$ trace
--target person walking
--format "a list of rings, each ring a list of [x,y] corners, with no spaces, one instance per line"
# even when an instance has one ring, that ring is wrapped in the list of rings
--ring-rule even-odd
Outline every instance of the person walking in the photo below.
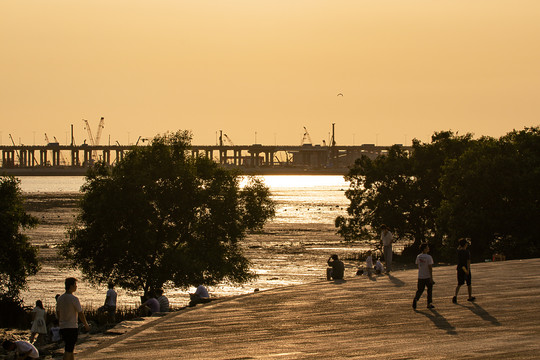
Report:
[[[420,298],[425,288],[427,287],[427,308],[429,309],[434,308],[432,296],[432,288],[434,283],[433,279],[432,266],[434,262],[432,256],[428,255],[429,247],[427,243],[420,244],[420,249],[421,253],[417,256],[416,261],[417,266],[418,264],[418,274],[417,291],[414,298],[412,306],[415,310],[417,306],[417,302]]]
[[[455,294],[452,300],[453,303],[457,303],[457,297],[461,286],[466,283],[468,290],[468,301],[474,301],[476,298],[472,296],[471,273],[470,267],[471,263],[470,258],[470,253],[467,246],[471,245],[467,239],[461,238],[458,243],[459,245],[457,251],[458,259],[457,272],[457,276],[458,284],[455,290]]]
[[[77,290],[77,279],[70,277],[65,279],[65,288],[66,292],[58,298],[56,309],[58,321],[59,321],[60,333],[65,344],[65,349],[63,359],[66,360],[70,360],[74,359],[74,348],[78,338],[78,319],[82,322],[86,330],[89,331],[90,327],[86,319],[78,298],[72,294]]]
[[[386,225],[382,224],[381,227],[381,237],[380,237],[383,248],[383,252],[386,268],[386,273],[390,273],[392,268],[392,253],[393,235],[388,229]]]
[[[36,305],[32,311],[32,323],[31,332],[30,343],[34,343],[35,338],[36,340],[36,334],[38,337],[44,339],[38,335],[47,335],[46,316],[46,311],[41,300],[37,300]]]

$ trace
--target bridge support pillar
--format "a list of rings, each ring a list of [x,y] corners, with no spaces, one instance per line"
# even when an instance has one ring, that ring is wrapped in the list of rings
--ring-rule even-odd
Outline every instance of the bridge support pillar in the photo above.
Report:
[[[118,162],[123,160],[124,154],[123,150],[116,150],[116,160],[117,164]]]
[[[47,150],[40,150],[40,166],[47,166]]]
[[[74,166],[80,166],[79,153],[79,151],[77,150],[72,149],[71,152],[71,165]]]
[[[110,165],[110,150],[103,150],[103,161],[108,165]]]
[[[55,150],[57,149],[53,150],[52,151],[52,158],[53,156],[52,166],[59,166],[60,164],[60,150]]]

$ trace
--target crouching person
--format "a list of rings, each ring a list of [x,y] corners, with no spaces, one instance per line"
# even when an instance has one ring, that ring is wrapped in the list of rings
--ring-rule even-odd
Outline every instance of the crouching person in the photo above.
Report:
[[[207,290],[203,285],[199,285],[196,290],[195,293],[190,293],[190,301],[189,306],[191,307],[195,306],[200,303],[206,303],[210,301],[210,296]]]
[[[27,341],[17,341],[5,340],[2,345],[6,351],[15,351],[17,354],[17,359],[39,359],[39,353],[36,347]]]
[[[337,254],[335,254],[330,256],[330,257],[327,261],[329,268],[327,268],[327,280],[342,280],[344,277],[344,263],[340,260],[339,259]]]

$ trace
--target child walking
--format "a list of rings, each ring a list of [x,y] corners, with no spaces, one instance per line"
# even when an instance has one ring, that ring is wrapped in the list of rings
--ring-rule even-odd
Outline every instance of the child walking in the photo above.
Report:
[[[434,308],[433,304],[432,295],[432,288],[434,283],[433,278],[432,272],[433,258],[428,254],[429,250],[429,247],[427,243],[420,244],[420,249],[421,253],[417,256],[416,261],[417,266],[418,264],[418,276],[417,291],[412,304],[413,309],[416,309],[417,305],[417,302],[420,298],[425,288],[427,287],[427,308],[429,309]]]

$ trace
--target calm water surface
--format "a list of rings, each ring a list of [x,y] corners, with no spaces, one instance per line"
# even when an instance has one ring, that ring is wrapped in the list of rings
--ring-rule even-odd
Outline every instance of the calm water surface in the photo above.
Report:
[[[344,197],[344,191],[348,188],[349,184],[342,176],[314,175],[293,176],[289,175],[269,175],[261,177],[272,192],[272,198],[277,202],[275,222],[294,223],[326,223],[333,224],[338,212],[342,213],[348,204],[348,200]],[[20,179],[23,192],[35,193],[40,192],[47,193],[51,192],[68,193],[79,192],[84,182],[84,177],[56,176],[21,176]]]

